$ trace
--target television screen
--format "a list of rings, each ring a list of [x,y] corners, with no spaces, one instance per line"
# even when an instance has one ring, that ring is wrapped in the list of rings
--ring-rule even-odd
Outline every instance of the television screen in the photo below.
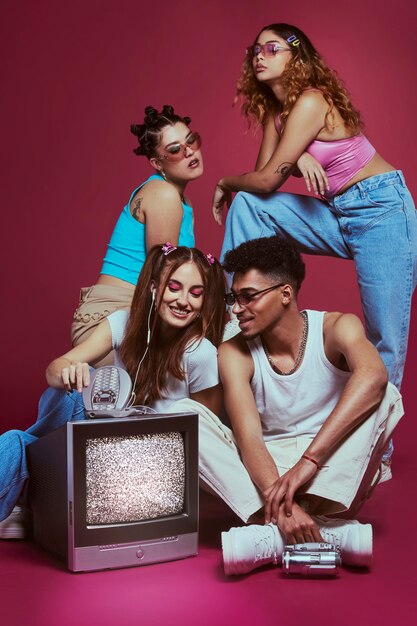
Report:
[[[129,523],[176,515],[183,512],[185,491],[185,453],[183,437],[178,431],[126,437],[100,437],[86,440],[86,521],[88,527],[99,525]]]
[[[198,415],[189,413],[150,415],[132,418],[83,420],[66,424],[28,446],[27,453],[30,471],[29,493],[33,516],[35,542],[65,559],[71,571],[89,571],[108,568],[132,566],[183,558],[197,553],[198,533]]]

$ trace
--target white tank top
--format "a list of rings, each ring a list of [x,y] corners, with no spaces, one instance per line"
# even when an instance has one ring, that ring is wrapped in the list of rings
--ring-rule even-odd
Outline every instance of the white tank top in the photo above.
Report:
[[[299,368],[292,374],[286,376],[276,373],[272,368],[267,358],[260,337],[248,342],[254,365],[254,374],[251,382],[251,386],[262,423],[264,440],[281,439],[297,436],[315,436],[335,406],[351,373],[339,369],[332,365],[325,355],[323,343],[323,326],[324,312],[307,310],[308,320],[308,336],[303,360]]]

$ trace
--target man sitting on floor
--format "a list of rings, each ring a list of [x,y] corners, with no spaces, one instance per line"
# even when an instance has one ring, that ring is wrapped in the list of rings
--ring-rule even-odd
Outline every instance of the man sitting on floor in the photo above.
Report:
[[[243,521],[259,522],[222,533],[225,574],[242,574],[266,563],[279,562],[284,545],[315,541],[327,541],[340,546],[343,563],[368,567],[372,554],[372,529],[369,524],[324,517],[338,512],[353,517],[378,481],[381,458],[393,429],[403,414],[400,394],[387,380],[387,373],[375,347],[367,340],[361,321],[354,315],[297,309],[297,295],[305,274],[305,267],[299,252],[279,236],[248,241],[226,255],[224,265],[226,271],[234,274],[232,290],[225,298],[239,321],[240,333],[221,345],[219,351],[220,373],[224,388],[226,409],[232,423],[233,433],[218,421],[201,416],[201,460],[200,471],[203,481],[222,497]]]

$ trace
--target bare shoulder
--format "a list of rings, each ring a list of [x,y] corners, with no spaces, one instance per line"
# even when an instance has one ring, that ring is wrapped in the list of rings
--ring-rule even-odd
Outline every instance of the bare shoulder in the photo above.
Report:
[[[252,378],[254,369],[252,356],[245,340],[240,333],[230,339],[220,344],[218,349],[219,367],[222,379],[228,378],[229,374],[238,372],[246,378],[250,379]]]
[[[350,329],[355,330],[360,330],[364,331],[363,325],[359,317],[352,313],[330,312],[325,312],[324,319],[323,323],[325,328],[332,329],[333,332],[336,332]]]
[[[359,317],[352,313],[326,312],[324,317],[323,326],[323,335],[326,345],[343,345],[360,340],[366,340],[365,330]]]
[[[169,202],[173,202],[177,201],[181,205],[181,197],[179,193],[174,186],[170,184],[163,180],[154,179],[148,182],[143,186],[139,192],[143,195],[144,198],[155,198],[157,195],[158,201]]]
[[[320,90],[312,89],[308,89],[303,91],[300,95],[297,100],[296,105],[302,107],[306,110],[313,110],[321,111],[323,107],[327,109],[329,105]]]

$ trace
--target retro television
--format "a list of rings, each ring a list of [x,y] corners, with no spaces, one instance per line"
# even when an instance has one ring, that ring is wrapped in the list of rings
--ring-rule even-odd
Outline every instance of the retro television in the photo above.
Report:
[[[33,516],[33,535],[36,542],[65,561],[69,570],[76,572],[135,566],[184,558],[197,554],[198,542],[198,415],[191,413],[149,415],[131,418],[84,420],[68,423],[26,447],[30,474],[29,495]]]

